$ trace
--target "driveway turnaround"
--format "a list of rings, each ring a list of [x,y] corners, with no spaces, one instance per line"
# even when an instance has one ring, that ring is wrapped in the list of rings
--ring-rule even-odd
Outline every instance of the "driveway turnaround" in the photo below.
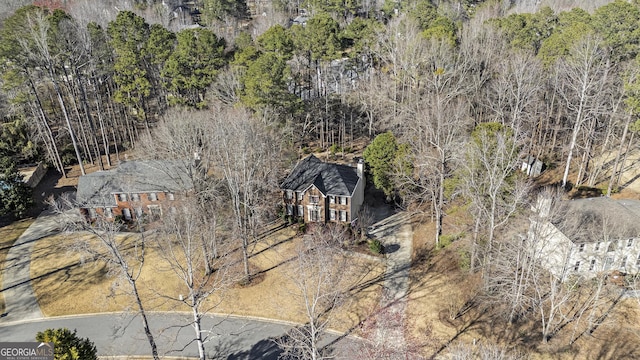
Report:
[[[36,241],[42,238],[58,232],[59,220],[55,214],[45,210],[15,242],[8,253],[4,267],[3,281],[0,287],[5,303],[5,312],[0,319],[0,324],[5,323],[33,319],[42,318],[42,314],[38,305],[37,300],[30,282],[30,262],[32,249]]]

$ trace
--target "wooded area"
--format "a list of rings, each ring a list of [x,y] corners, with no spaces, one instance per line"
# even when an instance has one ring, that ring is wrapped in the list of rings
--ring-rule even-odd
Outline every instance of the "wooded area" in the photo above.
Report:
[[[421,213],[435,223],[434,248],[443,248],[444,219],[464,207],[469,245],[459,256],[470,274],[482,274],[481,300],[503,306],[505,324],[533,322],[543,344],[562,333],[568,345],[596,330],[620,300],[607,293],[605,277],[565,284],[542,271],[537,256],[520,245],[531,229],[524,226],[538,191],[527,177],[516,171],[525,157],[542,160],[546,168],[562,170],[555,185],[567,191],[585,186],[609,196],[626,186],[621,179],[629,154],[636,151],[640,126],[640,1],[617,0],[587,12],[579,8],[557,12],[546,6],[533,13],[515,13],[505,1],[450,1],[409,0],[380,2],[360,1],[287,1],[255,2],[215,0],[193,2],[198,15],[177,20],[177,10],[150,0],[141,1],[109,18],[111,2],[90,13],[80,0],[63,9],[33,6],[22,7],[3,20],[0,32],[0,156],[27,163],[43,160],[64,175],[66,165],[95,164],[102,170],[118,163],[124,150],[136,149],[154,159],[189,159],[197,153],[206,169],[216,173],[216,181],[194,180],[199,208],[188,210],[195,218],[177,219],[166,231],[190,244],[193,239],[176,224],[205,221],[193,215],[199,211],[213,215],[212,204],[227,204],[230,221],[225,226],[239,238],[246,281],[253,275],[249,265],[250,245],[275,210],[263,195],[276,190],[283,169],[304,152],[350,153],[358,139],[371,143],[363,153],[374,185],[383,191],[388,201]],[[198,320],[201,289],[193,289],[188,300]],[[207,254],[216,251],[215,244],[207,244]]]

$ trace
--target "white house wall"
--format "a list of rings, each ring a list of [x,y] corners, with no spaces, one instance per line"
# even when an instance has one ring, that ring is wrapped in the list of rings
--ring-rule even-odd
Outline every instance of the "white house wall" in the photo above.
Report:
[[[567,268],[567,259],[571,256],[572,242],[550,222],[540,222],[532,221],[531,227],[529,233],[529,241],[534,246],[536,255],[543,266],[549,270],[553,275],[559,278],[564,278]]]
[[[537,223],[532,221],[529,238],[534,247],[542,265],[546,268],[555,276],[561,278],[574,274],[590,278],[604,272],[609,273],[615,270],[630,274],[640,273],[640,238],[634,238],[629,246],[629,239],[596,242],[574,243],[550,222]],[[613,247],[609,246],[613,243]]]

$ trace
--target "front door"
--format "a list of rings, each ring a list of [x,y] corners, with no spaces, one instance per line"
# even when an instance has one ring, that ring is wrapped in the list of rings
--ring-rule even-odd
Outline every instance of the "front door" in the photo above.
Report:
[[[132,219],[131,214],[131,212],[129,208],[124,208],[122,211],[123,216],[125,220],[130,221]]]

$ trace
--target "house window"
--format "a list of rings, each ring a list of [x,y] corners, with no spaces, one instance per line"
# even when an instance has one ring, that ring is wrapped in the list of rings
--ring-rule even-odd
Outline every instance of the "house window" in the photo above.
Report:
[[[286,207],[286,215],[291,216],[293,215],[293,205],[291,204],[287,204]]]
[[[613,264],[614,260],[613,257],[610,256],[606,258],[604,266],[604,270],[609,270]]]
[[[304,196],[302,192],[297,192],[297,200],[302,201]]]
[[[293,194],[291,190],[287,190],[286,189],[285,194],[286,199],[291,199],[293,198]]]
[[[624,256],[622,259],[621,264],[621,268],[624,269],[626,268],[627,264],[627,256]]]
[[[602,243],[598,242],[595,244],[595,250],[598,251],[600,247],[600,244]]]
[[[594,259],[592,259],[590,263],[590,265],[589,270],[592,271],[595,269],[596,264],[596,260]]]
[[[627,247],[631,247],[633,244],[633,238],[629,239],[628,239],[627,243]]]
[[[330,219],[331,221],[335,221],[336,219],[336,211],[333,209],[331,209],[330,212]]]
[[[636,266],[640,266],[640,254],[639,254],[636,262]]]
[[[139,194],[135,193],[130,195],[132,196],[131,197],[132,201],[140,201],[140,197]]]
[[[343,205],[347,205],[347,197],[340,197],[340,204]]]
[[[132,219],[131,214],[131,212],[129,208],[125,208],[122,210],[122,214],[124,218],[124,219],[128,221]]]
[[[104,211],[105,216],[108,218],[112,218],[113,216],[113,212],[111,208],[105,208]]]
[[[167,193],[167,199],[170,201],[174,201],[175,199],[174,193]]]
[[[127,195],[123,193],[119,194],[119,201],[124,202],[128,201],[127,200]]]
[[[148,194],[148,199],[151,201],[157,201],[157,193],[153,192]]]
[[[142,207],[137,207],[133,210],[135,210],[135,214],[137,218],[138,218],[142,217],[143,213]]]
[[[299,217],[303,217],[304,215],[304,207],[302,205],[298,205],[298,212],[297,214]]]
[[[578,271],[580,267],[580,261],[578,261],[575,263],[574,270],[574,271]]]
[[[583,252],[585,247],[585,246],[584,242],[583,244],[580,244],[579,247],[579,252]]]
[[[310,203],[313,204],[318,204],[319,202],[319,196],[310,196]]]
[[[615,242],[613,241],[611,241],[608,247],[607,252],[611,252],[615,251]]]
[[[335,204],[335,196],[329,196],[329,200],[330,204]]]
[[[156,219],[160,217],[162,213],[159,205],[148,205],[149,212],[152,218]]]
[[[341,210],[340,213],[340,221],[346,222],[347,220],[347,212],[343,210]]]
[[[92,208],[89,208],[88,210],[90,219],[95,219],[97,218],[97,214],[96,209]]]
[[[310,209],[309,214],[309,221],[317,222],[321,221],[319,209]]]

